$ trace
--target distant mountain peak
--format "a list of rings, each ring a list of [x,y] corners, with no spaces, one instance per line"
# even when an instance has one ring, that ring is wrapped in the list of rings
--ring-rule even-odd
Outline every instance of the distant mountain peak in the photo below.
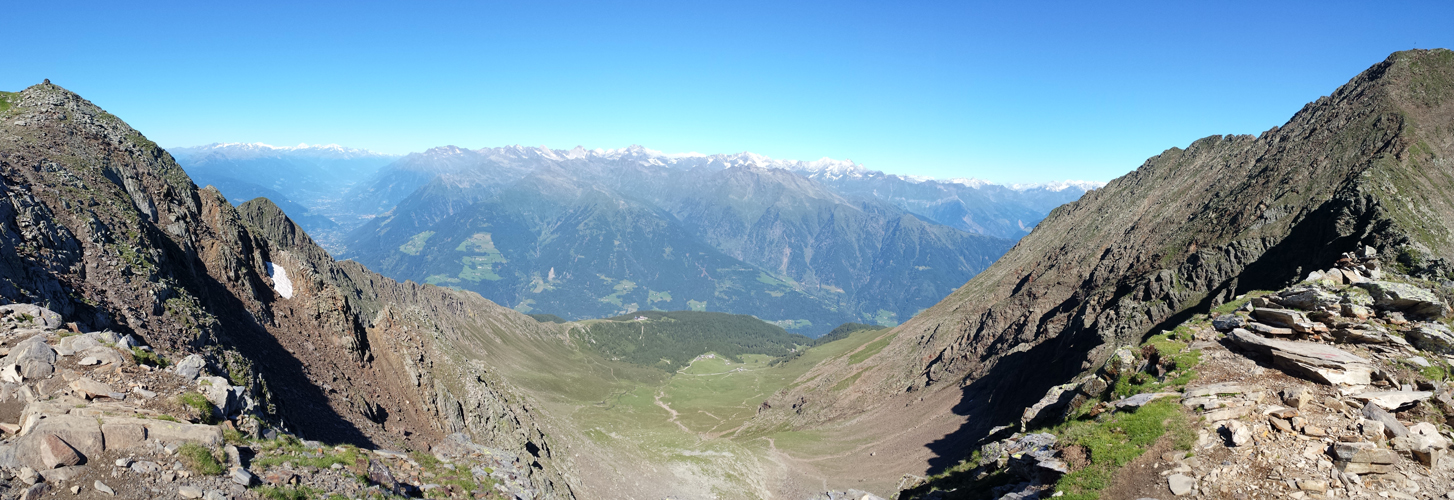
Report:
[[[295,146],[277,146],[261,142],[214,142],[214,143],[198,146],[167,148],[176,156],[193,156],[211,154],[219,154],[238,159],[280,154],[293,154],[307,156],[338,158],[365,158],[369,157],[388,158],[402,156],[364,149],[347,147],[336,144],[314,144],[300,143]]]

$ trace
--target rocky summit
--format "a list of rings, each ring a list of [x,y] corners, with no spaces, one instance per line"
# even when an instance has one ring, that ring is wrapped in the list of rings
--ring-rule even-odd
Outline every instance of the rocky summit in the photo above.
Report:
[[[274,205],[262,199],[234,208],[214,189],[198,189],[164,150],[83,98],[47,82],[4,97],[0,126],[0,299],[6,304],[0,324],[0,348],[5,354],[0,394],[0,425],[6,432],[0,455],[7,497],[37,498],[54,493],[132,497],[253,497],[267,490],[356,496],[421,493],[509,498],[572,498],[571,466],[558,459],[528,401],[479,362],[480,339],[507,331],[515,338],[554,336],[558,332],[471,294],[392,281],[354,264],[335,262]]]

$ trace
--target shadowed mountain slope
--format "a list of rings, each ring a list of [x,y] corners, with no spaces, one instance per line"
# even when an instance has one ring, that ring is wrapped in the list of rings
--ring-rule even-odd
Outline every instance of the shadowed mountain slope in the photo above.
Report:
[[[885,485],[904,472],[918,473],[951,464],[992,426],[1011,423],[1049,388],[1100,364],[1115,346],[1133,344],[1155,329],[1254,289],[1277,289],[1364,243],[1404,259],[1410,267],[1443,276],[1454,247],[1454,52],[1442,50],[1397,52],[1329,95],[1307,105],[1284,125],[1255,136],[1211,136],[1153,157],[1137,170],[1054,211],[1000,260],[935,306],[889,333],[885,344],[865,346],[862,363],[828,362],[801,376],[799,386],[771,397],[754,425],[820,429],[848,434],[892,421],[902,430],[880,434],[883,446],[918,451],[887,465],[895,476],[873,478]]]

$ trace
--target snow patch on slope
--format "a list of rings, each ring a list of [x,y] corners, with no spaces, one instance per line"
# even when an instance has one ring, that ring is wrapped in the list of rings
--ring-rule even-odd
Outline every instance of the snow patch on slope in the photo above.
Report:
[[[267,275],[273,280],[273,288],[285,299],[293,297],[294,292],[293,287],[285,269],[271,262],[265,262]]]

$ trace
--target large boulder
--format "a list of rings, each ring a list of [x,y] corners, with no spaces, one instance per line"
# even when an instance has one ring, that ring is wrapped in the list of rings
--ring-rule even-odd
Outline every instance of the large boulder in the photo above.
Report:
[[[1332,333],[1337,340],[1344,343],[1367,344],[1382,344],[1390,342],[1391,337],[1380,327],[1376,325],[1367,323],[1354,323],[1345,325],[1333,330]]]
[[[1439,323],[1424,322],[1417,324],[1407,332],[1406,336],[1409,342],[1420,350],[1441,354],[1454,354],[1454,332],[1444,325]]]
[[[1379,448],[1377,444],[1370,442],[1341,442],[1335,444],[1333,449],[1336,467],[1342,472],[1350,474],[1388,473],[1394,471],[1394,465],[1398,463],[1398,454],[1394,450]]]
[[[1357,284],[1367,290],[1372,298],[1375,306],[1424,317],[1440,317],[1445,315],[1448,309],[1447,305],[1432,292],[1410,284],[1386,281],[1372,281]]]
[[[1318,310],[1324,307],[1337,306],[1341,300],[1338,296],[1318,288],[1308,288],[1296,288],[1280,293],[1279,302],[1285,306],[1303,310]]]
[[[206,365],[205,359],[201,356],[196,354],[192,354],[187,356],[179,362],[177,364],[174,369],[175,373],[188,381],[195,380],[202,372]]]
[[[63,337],[55,348],[57,352],[60,356],[70,356],[83,351],[96,347],[102,347],[103,345],[99,339],[99,335],[95,333],[88,333],[86,334]]]
[[[1227,338],[1244,349],[1270,356],[1276,365],[1288,372],[1306,377],[1317,382],[1333,385],[1370,385],[1373,366],[1369,360],[1328,345],[1311,343],[1268,339],[1242,329],[1234,329]]]
[[[1313,322],[1302,312],[1286,309],[1264,308],[1257,308],[1252,311],[1252,317],[1260,321],[1271,325],[1289,328],[1296,332],[1303,333],[1310,333],[1314,331]]]
[[[53,329],[61,328],[63,319],[59,314],[42,307],[30,304],[10,304],[0,306],[0,321],[11,324],[15,327],[31,327]]]
[[[9,367],[13,365],[16,373],[27,380],[47,378],[54,373],[54,366],[57,356],[56,351],[44,342],[44,335],[35,335],[21,342],[15,347],[0,362],[0,366]]]
[[[1411,407],[1421,401],[1431,398],[1434,393],[1426,391],[1369,391],[1352,396],[1353,398],[1390,411],[1400,411]]]
[[[1106,363],[1105,370],[1108,377],[1113,380],[1119,377],[1131,374],[1135,371],[1138,366],[1134,352],[1130,347],[1121,347],[1114,351]]]
[[[1243,328],[1246,324],[1246,319],[1240,315],[1232,314],[1223,314],[1213,319],[1212,324],[1213,328],[1219,331],[1226,332],[1236,328]]]
[[[1030,424],[1048,416],[1056,414],[1053,410],[1065,407],[1077,393],[1076,388],[1078,384],[1074,382],[1053,387],[1035,404],[1025,409],[1022,415],[1022,428],[1027,428]]]

